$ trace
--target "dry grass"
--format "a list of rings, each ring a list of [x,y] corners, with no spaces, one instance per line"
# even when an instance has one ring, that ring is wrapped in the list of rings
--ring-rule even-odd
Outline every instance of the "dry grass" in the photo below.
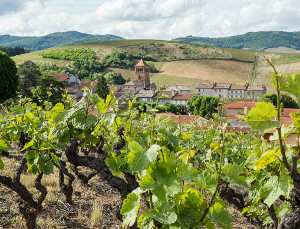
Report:
[[[73,204],[68,204],[64,202],[65,198],[58,185],[58,169],[55,168],[54,173],[49,175],[44,175],[41,183],[47,187],[48,193],[43,204],[43,210],[40,214],[37,221],[41,228],[77,228],[81,229],[96,228],[121,228],[121,222],[116,218],[117,208],[120,204],[120,197],[117,191],[111,188],[107,183],[103,182],[96,176],[92,178],[87,186],[82,184],[77,178],[73,183],[74,192],[73,193]],[[0,228],[14,228],[19,229],[26,228],[24,221],[18,210],[18,202],[19,198],[17,194],[2,185],[0,188]],[[2,157],[5,167],[0,173],[2,175],[13,177],[14,171],[20,163],[20,157],[9,159]],[[34,183],[36,176],[26,172],[21,174],[21,181],[29,190],[33,195],[36,200],[40,194],[35,188]],[[65,182],[67,182],[67,177]]]
[[[104,219],[103,218],[103,207],[100,202],[94,201],[93,205],[93,209],[91,215],[91,222],[92,226],[101,226],[102,223]]]
[[[241,84],[249,82],[252,66],[252,64],[243,62],[226,60],[188,60],[190,61],[185,61],[165,62],[161,69],[161,75],[169,75],[194,79],[206,81],[218,82],[223,83],[237,83]],[[185,79],[183,78],[183,82]]]

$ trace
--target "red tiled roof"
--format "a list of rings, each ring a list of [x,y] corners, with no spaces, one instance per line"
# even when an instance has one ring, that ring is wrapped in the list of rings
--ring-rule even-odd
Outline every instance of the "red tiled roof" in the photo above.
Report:
[[[57,79],[57,80],[62,81],[66,81],[68,78],[68,74],[49,74],[51,75]]]
[[[143,60],[142,58],[135,66],[138,67],[143,67],[148,66]]]
[[[231,88],[231,90],[245,90],[246,89],[246,85],[232,85]]]
[[[240,102],[235,102],[221,106],[224,108],[231,109],[242,109],[246,107],[249,108],[255,108],[256,106],[256,102],[252,102],[238,101]]]
[[[293,114],[297,112],[300,112],[300,109],[288,108],[284,108],[282,116],[285,117],[290,117],[290,114]]]
[[[239,121],[240,120],[238,116],[234,115],[229,116],[225,117],[228,121]]]

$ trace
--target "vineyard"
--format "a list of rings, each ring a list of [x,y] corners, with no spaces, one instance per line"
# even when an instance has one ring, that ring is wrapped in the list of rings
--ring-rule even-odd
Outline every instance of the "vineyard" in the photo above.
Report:
[[[46,206],[51,209],[51,204],[44,204],[53,186],[46,181],[49,176],[58,180],[59,188],[55,191],[61,198],[58,202],[75,206],[74,199],[76,195],[74,184],[79,180],[87,186],[91,180],[103,183],[114,189],[121,201],[115,204],[115,217],[122,221],[123,227],[134,228],[208,228],[232,228],[235,220],[228,211],[228,206],[232,206],[244,216],[246,221],[255,227],[280,228],[300,228],[300,176],[299,171],[300,145],[291,146],[285,145],[285,139],[289,134],[300,134],[300,112],[293,116],[293,125],[282,127],[281,120],[282,107],[278,99],[277,110],[271,103],[261,102],[244,118],[255,132],[246,133],[230,132],[230,124],[215,114],[214,119],[206,123],[195,121],[189,124],[173,122],[168,116],[156,116],[156,107],[147,109],[147,113],[143,113],[135,107],[136,101],[129,101],[127,110],[119,110],[115,98],[112,92],[105,100],[94,94],[75,103],[66,93],[62,102],[54,105],[46,101],[40,107],[27,98],[10,108],[1,107],[0,130],[0,183],[7,191],[16,193],[15,203],[19,206],[17,214],[23,217],[22,223],[29,229],[39,228],[38,222]],[[272,80],[279,99],[282,90],[299,99],[300,76],[279,75],[274,68]],[[276,131],[271,143],[261,140],[261,135],[271,130]],[[32,188],[24,182],[32,176]],[[10,228],[10,224],[2,225],[0,213],[0,227]],[[18,166],[11,166],[17,157]],[[14,167],[14,171],[11,175],[6,172]],[[57,224],[54,228],[67,228]],[[100,195],[98,190],[94,190],[94,195]],[[157,99],[164,96],[161,91]]]

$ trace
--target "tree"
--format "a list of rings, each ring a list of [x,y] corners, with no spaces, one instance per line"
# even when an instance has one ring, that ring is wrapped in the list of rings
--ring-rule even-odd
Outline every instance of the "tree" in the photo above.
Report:
[[[212,114],[217,112],[217,108],[219,104],[219,100],[218,97],[206,96],[193,96],[187,103],[187,110],[194,115],[199,115],[203,117],[210,118],[212,117]]]
[[[37,88],[33,91],[34,100],[48,101],[53,103],[54,104],[61,102],[62,100],[65,87],[65,84],[52,76],[42,76]]]
[[[106,76],[104,76],[106,80],[107,84],[123,85],[126,81],[122,76],[122,74],[118,72],[110,72],[106,74],[104,75]]]
[[[283,103],[283,107],[286,108],[299,108],[299,105],[297,103],[290,95],[286,94],[280,94],[280,102]],[[275,106],[277,106],[277,95],[275,94],[266,94],[262,96],[259,101],[262,102],[270,102]]]
[[[149,67],[149,72],[152,73],[158,73],[159,71],[154,64],[155,63],[149,62],[147,62],[147,63]]]
[[[32,97],[32,93],[30,89],[32,87],[36,87],[40,78],[41,74],[40,70],[39,72],[39,67],[33,62],[29,60],[28,60],[18,66],[18,73],[20,76],[20,92],[23,98],[24,97]]]
[[[6,100],[10,98],[16,97],[19,84],[19,77],[17,74],[17,70],[15,62],[5,53],[0,51],[0,103],[2,103]]]
[[[109,93],[109,88],[108,88],[106,80],[103,74],[99,73],[101,74],[95,74],[94,76],[96,79],[98,83],[97,84],[97,88],[95,92],[97,94],[102,98],[105,99]]]
[[[173,112],[171,113],[183,115],[185,114],[185,110],[183,105],[179,104],[172,104],[169,102],[165,102],[164,105],[166,107],[166,111],[169,112]]]

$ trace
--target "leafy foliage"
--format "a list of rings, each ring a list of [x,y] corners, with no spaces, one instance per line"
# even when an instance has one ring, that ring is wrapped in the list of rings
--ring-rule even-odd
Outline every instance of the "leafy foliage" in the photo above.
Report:
[[[280,102],[283,103],[283,107],[286,108],[299,108],[299,106],[297,102],[290,96],[287,94],[280,94]],[[277,95],[275,94],[265,94],[258,100],[261,101],[270,102],[275,106],[277,106]]]
[[[34,100],[40,104],[42,101],[46,101],[50,102],[54,104],[58,103],[62,101],[65,88],[65,84],[52,76],[42,76],[40,80],[37,88],[33,90],[33,92]]]
[[[91,61],[95,59],[95,52],[89,49],[86,49],[82,48],[80,49],[74,49],[76,50],[70,49],[63,49],[62,51],[58,50],[57,51],[53,50],[45,52],[41,52],[40,55],[44,58],[60,59],[65,60],[78,60]]]
[[[122,74],[118,72],[109,72],[105,74],[105,76],[107,83],[113,85],[113,84],[116,85],[123,85],[126,81],[122,76]]]
[[[46,35],[47,36],[33,37],[22,37],[6,35],[0,35],[0,45],[8,47],[14,47],[18,46],[23,47],[28,50],[40,50],[49,48],[53,47],[57,47],[69,45],[85,43],[90,42],[96,42],[112,40],[120,40],[124,38],[118,36],[110,35],[92,35],[84,33],[73,31],[66,32],[58,32]]]
[[[17,74],[17,68],[15,62],[5,53],[0,51],[0,70],[1,68],[0,75],[0,103],[2,103],[6,100],[10,98],[12,98],[16,96],[19,85],[19,77]]]
[[[122,50],[113,50],[111,54],[107,55],[102,59],[101,63],[102,63],[104,67],[119,67],[134,68],[133,57],[129,52]]]
[[[0,47],[0,51],[4,52],[9,56],[14,56],[26,53],[25,49],[22,47],[16,46],[18,47]]]
[[[187,109],[191,114],[195,115],[199,115],[203,117],[208,117],[206,118],[212,117],[212,114],[217,113],[217,108],[219,104],[219,100],[217,97],[205,96],[193,96],[187,103]]]
[[[38,67],[34,62],[30,61],[25,61],[25,62],[19,65],[18,68],[18,74],[19,74],[21,79],[20,82],[20,94],[24,97],[32,97],[32,94],[30,88],[33,87],[33,88],[36,87],[39,81],[41,74],[41,73],[38,68]]]
[[[178,41],[195,44],[214,46],[226,48],[232,48],[237,49],[248,48],[251,50],[264,50],[268,48],[283,47],[283,46],[300,50],[299,34],[296,32],[271,31],[266,32],[262,31],[260,32],[251,32],[241,35],[234,36],[222,38],[218,38],[198,37],[189,36],[182,38],[177,38],[173,41]]]

